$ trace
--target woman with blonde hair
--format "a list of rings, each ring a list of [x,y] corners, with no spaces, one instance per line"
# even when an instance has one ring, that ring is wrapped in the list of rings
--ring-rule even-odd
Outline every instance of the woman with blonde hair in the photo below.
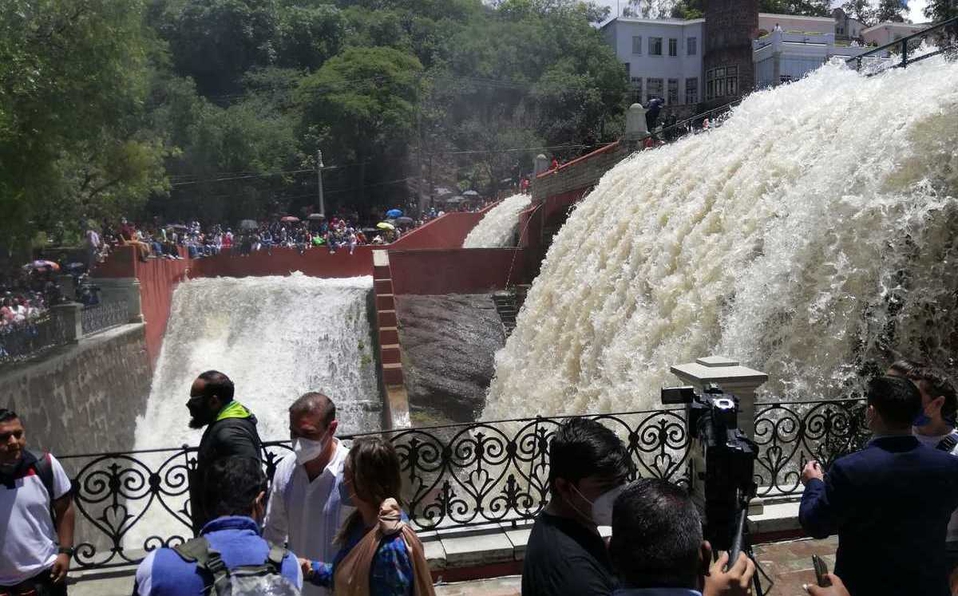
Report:
[[[345,462],[343,480],[339,488],[343,505],[356,507],[356,511],[346,520],[336,540],[342,546],[331,563],[301,560],[305,579],[314,585],[331,588],[335,596],[434,596],[431,577],[421,543],[400,506],[401,479],[399,458],[391,444],[378,437],[358,439],[351,446]]]

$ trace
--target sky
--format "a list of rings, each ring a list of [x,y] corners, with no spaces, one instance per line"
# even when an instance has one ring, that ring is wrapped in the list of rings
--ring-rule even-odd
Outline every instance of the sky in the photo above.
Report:
[[[915,23],[926,23],[928,19],[924,16],[923,12],[928,0],[909,0],[908,3],[910,20]],[[610,7],[614,16],[617,4],[617,0],[596,0],[599,4]],[[837,7],[843,5],[845,0],[837,0],[832,3],[833,7]],[[623,7],[627,4],[627,0],[618,0],[619,6]],[[879,0],[870,0],[872,5],[877,6]]]

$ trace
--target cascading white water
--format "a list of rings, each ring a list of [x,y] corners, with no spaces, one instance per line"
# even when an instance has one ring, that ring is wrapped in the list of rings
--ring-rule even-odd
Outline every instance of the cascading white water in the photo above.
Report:
[[[729,356],[770,374],[766,393],[788,397],[839,396],[857,388],[862,369],[875,368],[900,355],[922,357],[951,368],[958,343],[958,245],[958,63],[936,58],[867,79],[839,64],[828,64],[802,81],[751,95],[720,128],[629,158],[606,174],[557,235],[518,319],[518,326],[497,358],[497,369],[483,417],[489,419],[529,415],[648,409],[657,406],[659,387],[675,383],[668,366],[712,354]]]
[[[508,197],[488,211],[466,238],[463,244],[463,248],[506,248],[512,246],[515,238],[519,223],[519,214],[531,204],[531,196],[526,194],[519,194]]]
[[[154,377],[145,415],[137,420],[136,449],[146,449],[198,444],[202,431],[189,429],[186,403],[193,380],[205,370],[220,370],[234,381],[236,398],[258,416],[258,432],[263,440],[288,439],[288,406],[305,391],[322,391],[336,402],[341,432],[378,430],[381,407],[366,302],[372,287],[372,278],[318,279],[299,274],[287,277],[197,279],[179,285],[174,294],[169,325]]]
[[[372,290],[372,278],[319,279],[297,274],[286,277],[197,279],[180,284],[174,294],[169,324],[155,372],[145,415],[137,419],[135,449],[177,448],[184,444],[198,445],[202,431],[188,428],[189,414],[185,406],[192,383],[200,373],[212,369],[226,373],[235,383],[235,398],[252,410],[258,420],[258,432],[264,441],[289,439],[288,407],[298,397],[308,391],[320,391],[336,402],[340,433],[379,430],[382,405],[377,382],[371,331],[366,302]],[[148,536],[183,534],[183,526],[158,504],[153,504],[123,539],[131,548],[142,548]],[[157,471],[170,453],[137,456]],[[186,495],[163,498],[172,510],[182,510]],[[166,483],[177,480],[160,474]],[[134,509],[144,503],[130,502]]]

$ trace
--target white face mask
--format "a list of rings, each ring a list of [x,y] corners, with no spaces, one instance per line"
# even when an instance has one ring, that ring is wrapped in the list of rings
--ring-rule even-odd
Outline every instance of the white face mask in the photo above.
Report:
[[[570,483],[570,485],[581,498],[591,505],[591,514],[590,519],[598,526],[612,526],[612,515],[614,502],[617,497],[625,489],[625,485],[621,485],[607,491],[598,497],[595,501],[591,501],[584,496],[575,486]]]
[[[302,438],[297,438],[292,441],[292,449],[296,456],[297,462],[302,465],[319,457],[324,451],[327,445],[328,438],[322,441],[318,441]]]

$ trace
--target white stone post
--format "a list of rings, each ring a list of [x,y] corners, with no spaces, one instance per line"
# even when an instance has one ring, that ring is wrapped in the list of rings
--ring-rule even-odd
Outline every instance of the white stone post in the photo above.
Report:
[[[75,343],[83,337],[82,322],[82,316],[81,312],[83,307],[81,304],[74,302],[70,302],[52,306],[53,316],[58,319],[64,330],[64,336],[67,341]]]
[[[768,380],[766,373],[741,366],[739,362],[722,356],[710,356],[696,359],[693,363],[675,365],[670,368],[671,372],[684,382],[694,386],[701,392],[708,384],[717,384],[724,392],[734,394],[739,400],[739,410],[738,419],[741,430],[750,438],[754,438],[755,394],[756,389]]]
[[[140,292],[140,282],[135,278],[96,278],[92,280],[94,284],[100,287],[100,297],[101,303],[122,302],[127,304],[129,315],[128,323],[142,323],[143,319]]]
[[[627,113],[625,140],[634,143],[636,143],[650,136],[647,126],[646,116],[646,110],[641,104],[635,103],[630,106]]]

